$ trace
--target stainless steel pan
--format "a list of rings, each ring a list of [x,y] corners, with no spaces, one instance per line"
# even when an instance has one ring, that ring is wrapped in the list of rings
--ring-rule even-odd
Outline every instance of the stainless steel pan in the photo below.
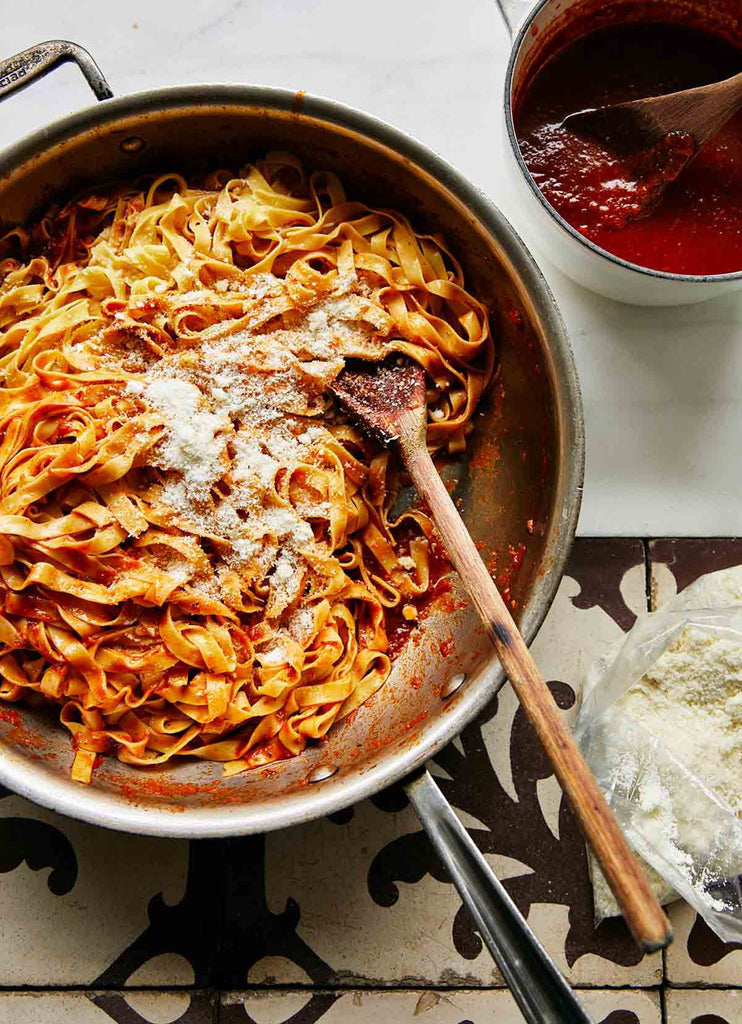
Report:
[[[74,44],[56,41],[38,45],[0,64],[0,98],[69,59],[77,62],[101,103],[42,128],[0,154],[0,224],[5,227],[25,222],[53,198],[87,186],[154,170],[237,167],[267,148],[291,149],[314,167],[329,167],[341,175],[351,196],[404,210],[419,227],[443,232],[463,264],[471,291],[489,304],[501,343],[503,383],[483,411],[468,460],[454,470],[467,525],[511,594],[525,638],[533,638],[554,597],[571,546],[579,508],[583,471],[583,420],[578,382],[565,329],[547,286],[525,247],[500,212],[449,165],[411,138],[372,118],[331,101],[277,89],[231,85],[200,85],[150,91],[114,99],[91,55]],[[112,828],[158,836],[219,837],[271,830],[335,812],[401,780],[524,1011],[533,1022],[585,1021],[568,989],[424,769],[425,762],[456,735],[491,700],[505,680],[478,621],[455,592],[444,599],[422,625],[421,640],[400,653],[387,686],[352,718],[299,758],[225,780],[218,765],[182,763],[146,772],[107,758],[88,788],[69,781],[70,742],[52,714],[21,708],[5,711],[0,726],[0,781],[13,790],[56,811]]]

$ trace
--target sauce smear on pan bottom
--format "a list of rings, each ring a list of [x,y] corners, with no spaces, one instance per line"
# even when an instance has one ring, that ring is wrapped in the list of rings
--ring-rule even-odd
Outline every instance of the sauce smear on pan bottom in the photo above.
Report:
[[[514,118],[523,157],[540,190],[559,214],[590,241],[631,263],[672,273],[705,275],[742,271],[742,113],[734,117],[705,147],[648,210],[642,207],[651,184],[618,156],[605,150],[601,144],[559,127],[565,116],[583,109],[668,93],[725,79],[742,71],[742,49],[710,33],[668,24],[639,23],[595,32],[564,47],[537,72],[522,94]]]

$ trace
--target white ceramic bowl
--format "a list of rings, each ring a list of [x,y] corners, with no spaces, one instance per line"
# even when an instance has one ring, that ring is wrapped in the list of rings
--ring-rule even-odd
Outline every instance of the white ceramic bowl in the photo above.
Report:
[[[639,305],[668,306],[700,302],[739,288],[742,284],[742,271],[723,275],[679,275],[654,270],[630,263],[604,250],[584,237],[561,217],[543,195],[524,162],[516,135],[513,117],[513,103],[517,89],[532,67],[537,66],[544,40],[551,38],[561,23],[576,17],[582,8],[586,13],[595,9],[595,0],[541,0],[526,15],[515,37],[505,83],[504,110],[508,141],[508,169],[519,195],[518,216],[513,218],[526,241],[540,256],[544,256],[575,281],[592,290],[615,300]],[[658,18],[669,5],[667,0],[647,0],[646,11],[656,6]],[[626,0],[607,0],[601,6],[601,15],[612,6],[619,13]],[[689,0],[687,7],[704,13],[708,0]]]

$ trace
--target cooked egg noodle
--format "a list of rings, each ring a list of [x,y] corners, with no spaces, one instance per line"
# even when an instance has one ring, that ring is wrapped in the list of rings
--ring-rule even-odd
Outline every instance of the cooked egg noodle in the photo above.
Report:
[[[72,778],[89,782],[98,755],[111,753],[130,765],[156,765],[183,755],[224,762],[228,775],[297,754],[370,698],[388,677],[386,613],[428,592],[430,520],[419,510],[389,519],[401,478],[397,462],[336,415],[327,389],[348,357],[410,356],[426,369],[429,385],[429,446],[461,452],[479,398],[498,370],[486,308],[466,291],[460,266],[438,237],[417,234],[401,214],[348,201],[339,180],[331,172],[308,175],[293,155],[272,152],[237,176],[218,171],[192,187],[179,174],[158,178],[144,187],[113,187],[54,210],[29,231],[17,228],[3,240],[10,255],[0,265],[0,698],[56,702],[75,749]]]

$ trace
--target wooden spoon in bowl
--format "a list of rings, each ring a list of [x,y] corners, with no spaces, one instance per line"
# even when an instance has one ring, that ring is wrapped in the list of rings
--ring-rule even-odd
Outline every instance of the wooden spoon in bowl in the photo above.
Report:
[[[665,187],[677,179],[691,160],[706,144],[742,107],[742,73],[723,81],[668,94],[607,106],[583,110],[567,116],[560,126],[575,133],[593,138],[623,158],[628,172],[647,184],[640,199],[640,216],[656,203]]]
[[[591,136],[622,153],[635,152],[657,144],[670,133],[677,132],[692,136],[699,151],[742,106],[742,73],[720,82],[677,92],[602,107],[586,109],[567,116],[562,122],[562,126],[572,131]]]
[[[663,947],[671,940],[671,927],[610,810],[601,789],[584,760],[552,696],[435,467],[426,445],[426,399],[424,370],[416,364],[406,363],[353,370],[346,368],[334,384],[334,393],[355,419],[376,439],[387,446],[396,441],[405,465],[420,495],[426,500],[450,558],[481,617],[503,667],[551,763],[562,788],[640,947],[647,952]]]

